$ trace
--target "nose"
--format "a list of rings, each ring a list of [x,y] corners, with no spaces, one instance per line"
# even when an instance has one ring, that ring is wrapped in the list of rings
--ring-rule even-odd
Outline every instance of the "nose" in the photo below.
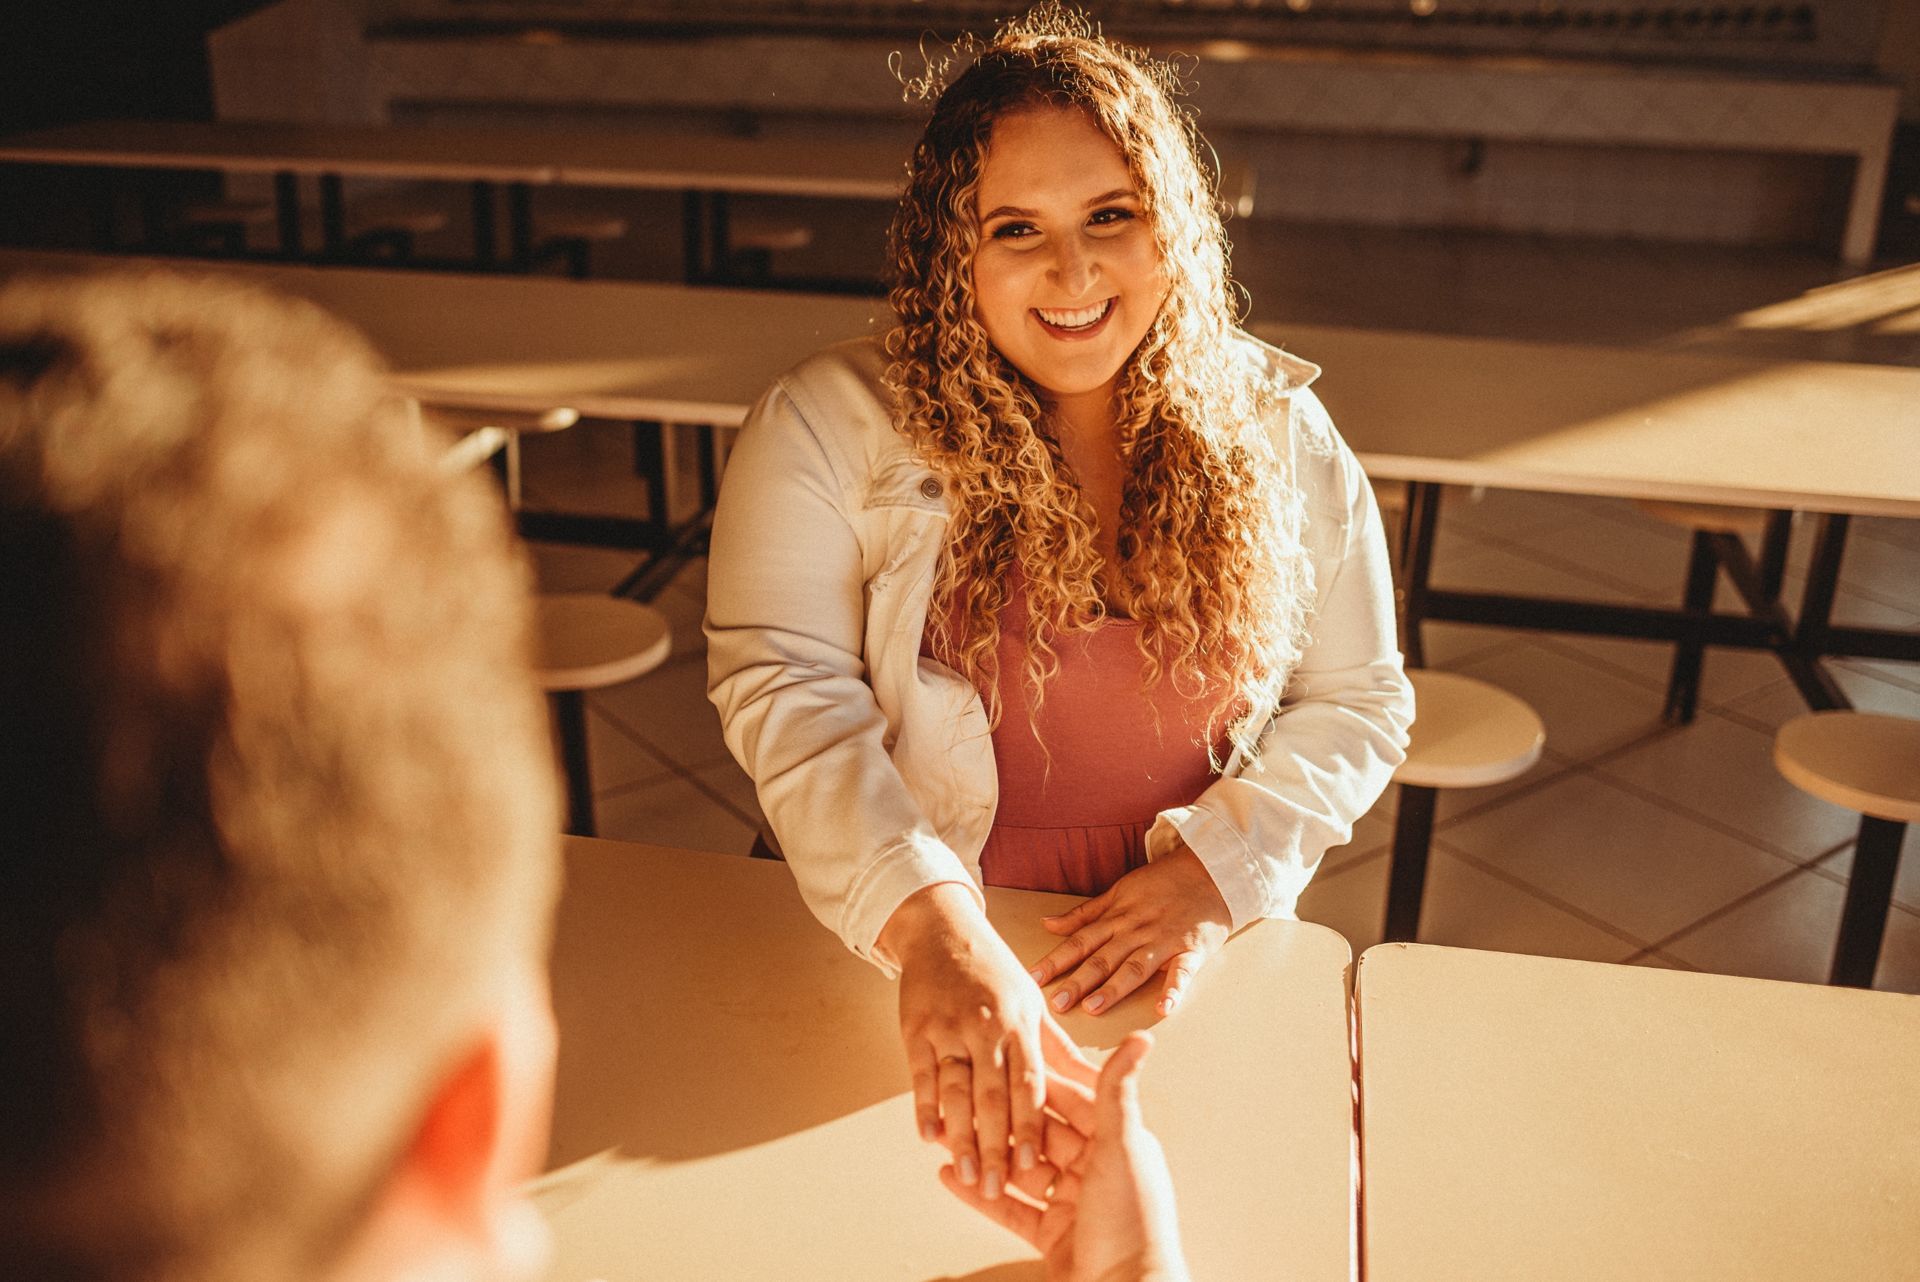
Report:
[[[1066,236],[1055,239],[1054,258],[1049,274],[1053,283],[1068,300],[1077,300],[1079,296],[1091,290],[1098,276],[1098,265],[1095,256],[1083,238],[1078,236]]]

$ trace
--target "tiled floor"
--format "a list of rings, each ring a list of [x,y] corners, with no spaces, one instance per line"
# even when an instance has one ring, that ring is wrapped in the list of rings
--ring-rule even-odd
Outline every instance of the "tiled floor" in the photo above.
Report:
[[[1857,817],[1794,790],[1770,765],[1771,730],[1804,707],[1771,656],[1713,651],[1707,659],[1701,714],[1691,727],[1669,728],[1659,721],[1669,650],[1658,644],[1434,624],[1428,638],[1430,663],[1493,681],[1529,699],[1548,725],[1547,754],[1528,776],[1498,788],[1442,794],[1422,937],[1432,942],[1812,981],[1823,980],[1830,959]],[[656,601],[675,621],[675,656],[659,672],[590,700],[598,818],[604,834],[744,855],[759,820],[750,785],[730,759],[704,691],[704,648],[698,631],[706,567],[696,561]],[[1433,577],[1446,585],[1657,603],[1678,600],[1687,536],[1619,502],[1503,492],[1448,492]],[[1390,324],[1392,298],[1420,297],[1423,311],[1406,322],[1466,332],[1532,334],[1547,311],[1539,281],[1505,281],[1503,265],[1531,258],[1468,243],[1447,270],[1466,305],[1451,317],[1433,307],[1434,290],[1411,289],[1373,254],[1348,298],[1324,281],[1298,313],[1305,320]],[[1748,273],[1714,285],[1718,301],[1706,306],[1683,283],[1658,283],[1671,257],[1623,247],[1615,257],[1644,263],[1628,293],[1664,289],[1636,318],[1617,281],[1612,303],[1554,320],[1553,338],[1653,342],[1714,320],[1705,310],[1755,308],[1805,289],[1821,271],[1798,259],[1756,260]],[[1861,520],[1849,545],[1837,618],[1920,629],[1920,522]],[[1380,939],[1393,790],[1330,855],[1301,903],[1301,916],[1339,929],[1359,951]],[[621,499],[624,435],[615,428],[582,428],[544,460],[530,460],[529,489],[546,501]],[[1880,988],[1920,993],[1920,842],[1910,840],[1877,980]],[[1920,665],[1841,660],[1832,669],[1858,707],[1920,718]],[[543,584],[578,589],[611,586],[631,565],[621,554],[549,547],[536,550]],[[1250,286],[1284,292],[1293,259],[1275,255],[1276,272]],[[1589,266],[1573,274],[1579,290],[1604,293],[1603,273]],[[1438,252],[1422,243],[1403,256],[1412,271]],[[1811,535],[1796,532],[1796,570]]]

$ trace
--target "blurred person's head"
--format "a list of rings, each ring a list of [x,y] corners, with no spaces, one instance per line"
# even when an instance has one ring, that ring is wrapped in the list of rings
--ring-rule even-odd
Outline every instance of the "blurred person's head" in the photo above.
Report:
[[[554,1047],[543,962],[557,873],[555,791],[542,707],[530,676],[524,576],[498,504],[475,476],[449,474],[364,342],[316,309],[224,283],[154,277],[18,283],[0,293],[0,969],[0,1277],[29,1279],[257,1279],[492,1275],[536,1244],[516,1189],[543,1146]]]

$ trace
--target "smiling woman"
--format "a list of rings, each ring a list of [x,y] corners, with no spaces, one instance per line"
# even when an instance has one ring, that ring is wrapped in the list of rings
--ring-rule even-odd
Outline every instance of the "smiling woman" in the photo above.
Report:
[[[1307,385],[1319,371],[1240,332],[1206,153],[1165,67],[1049,7],[986,41],[933,105],[891,233],[895,326],[883,339],[832,347],[779,379],[741,432],[715,519],[709,592],[710,694],[812,910],[856,951],[901,976],[901,1019],[922,1133],[951,1149],[959,1178],[989,1200],[1032,1163],[1040,1141],[1042,1066],[1083,1072],[1051,1009],[1101,1012],[1144,985],[1169,1015],[1229,932],[1264,916],[1288,916],[1326,848],[1345,841],[1403,756],[1412,700],[1395,644],[1384,537],[1367,482]],[[1094,896],[1048,925],[1063,941],[1029,971],[994,934],[979,906],[981,882]]]

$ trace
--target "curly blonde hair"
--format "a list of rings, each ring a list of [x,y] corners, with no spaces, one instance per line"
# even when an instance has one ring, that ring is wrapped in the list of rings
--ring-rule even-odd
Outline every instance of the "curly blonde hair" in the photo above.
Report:
[[[1058,665],[1056,638],[1093,629],[1107,617],[1110,598],[1137,622],[1147,687],[1169,675],[1183,696],[1210,701],[1209,752],[1223,727],[1233,745],[1250,750],[1304,647],[1312,569],[1301,547],[1301,506],[1284,441],[1270,427],[1285,392],[1281,379],[1236,333],[1238,320],[1211,154],[1177,98],[1181,84],[1170,66],[1100,36],[1084,17],[1049,4],[997,32],[942,93],[911,159],[908,183],[888,238],[896,325],[886,337],[887,377],[898,425],[923,460],[946,480],[952,514],[930,610],[934,650],[980,689],[998,725],[1000,616],[1017,575],[1024,583],[1029,613],[1026,670],[1036,708]],[[972,269],[979,238],[975,194],[996,119],[1034,106],[1081,109],[1120,150],[1140,196],[1170,288],[1160,313],[1122,371],[1118,389],[1120,446],[1127,466],[1116,567],[1105,567],[1095,545],[1096,519],[1052,433],[1039,390],[993,347],[976,313]]]

